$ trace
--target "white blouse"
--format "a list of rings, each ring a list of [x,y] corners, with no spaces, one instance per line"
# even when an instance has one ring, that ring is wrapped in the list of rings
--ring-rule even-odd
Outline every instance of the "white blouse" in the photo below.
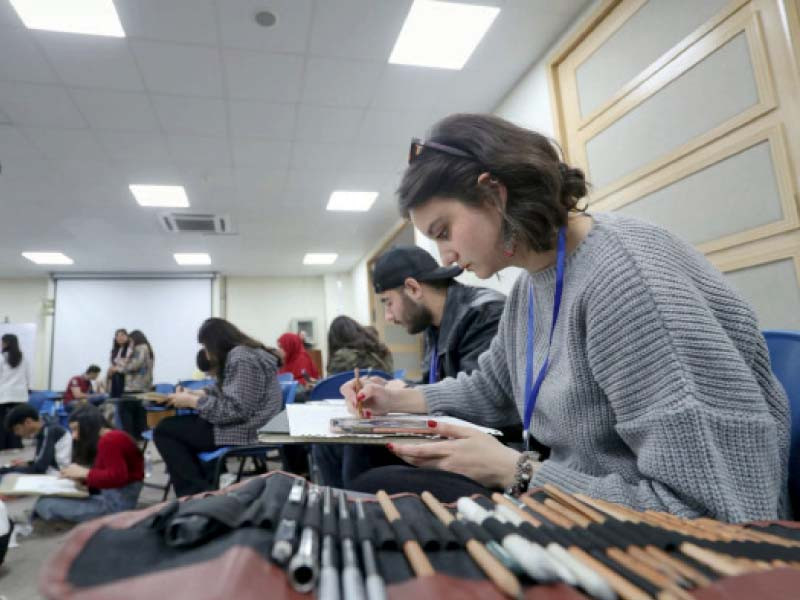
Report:
[[[8,364],[7,355],[3,352],[0,356],[0,404],[11,403],[23,403],[28,401],[28,391],[30,387],[30,378],[28,365],[24,355],[19,365],[14,369]]]

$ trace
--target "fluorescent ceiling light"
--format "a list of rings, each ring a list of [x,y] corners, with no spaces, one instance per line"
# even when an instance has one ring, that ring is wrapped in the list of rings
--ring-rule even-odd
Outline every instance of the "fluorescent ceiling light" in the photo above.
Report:
[[[332,192],[326,209],[330,211],[368,211],[377,198],[379,192],[347,191],[340,191]]]
[[[338,257],[338,254],[334,253],[308,253],[304,256],[303,263],[305,265],[329,265],[334,263]]]
[[[44,265],[70,265],[74,263],[72,259],[60,252],[22,252],[22,256],[31,261],[37,264]]]
[[[33,29],[71,33],[117,37],[126,37],[112,0],[9,0],[26,27]]]
[[[430,0],[415,0],[406,19],[390,56],[388,63],[461,70],[501,10],[497,7]]]
[[[174,258],[177,264],[182,266],[211,265],[211,256],[207,253],[174,253]]]
[[[189,201],[183,186],[151,185],[141,185],[131,184],[129,187],[137,201],[141,206],[150,207],[184,208],[189,207]]]

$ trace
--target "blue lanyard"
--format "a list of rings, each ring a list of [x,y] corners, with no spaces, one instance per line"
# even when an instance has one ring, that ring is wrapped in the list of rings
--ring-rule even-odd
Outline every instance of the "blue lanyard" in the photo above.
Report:
[[[541,385],[547,373],[549,362],[549,356],[562,298],[564,273],[564,266],[566,250],[566,228],[562,227],[558,232],[556,267],[556,282],[554,298],[553,314],[547,351],[541,367],[535,381],[532,385],[533,366],[534,316],[534,295],[533,284],[529,286],[526,361],[525,400],[523,427],[525,431],[524,439],[527,447],[530,443],[529,436],[531,420]]]
[[[438,341],[434,343],[432,348],[431,355],[429,371],[429,384],[435,383],[437,382],[438,368]]]

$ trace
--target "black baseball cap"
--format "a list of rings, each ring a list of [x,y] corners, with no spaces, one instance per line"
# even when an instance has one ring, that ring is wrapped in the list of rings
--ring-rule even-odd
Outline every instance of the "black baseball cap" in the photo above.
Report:
[[[417,246],[393,246],[376,260],[373,273],[373,285],[376,293],[403,286],[405,279],[410,277],[422,282],[451,279],[461,274],[463,269],[456,265],[445,267],[439,266],[435,259],[425,250]]]

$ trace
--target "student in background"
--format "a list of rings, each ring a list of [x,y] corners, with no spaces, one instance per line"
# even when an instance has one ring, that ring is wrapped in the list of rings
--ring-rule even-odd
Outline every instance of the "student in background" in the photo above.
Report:
[[[258,442],[257,430],[282,409],[282,393],[277,378],[279,360],[277,352],[246,335],[228,321],[218,318],[209,318],[201,325],[197,337],[207,353],[211,369],[217,373],[217,385],[207,387],[198,395],[184,391],[170,395],[169,404],[177,408],[194,408],[198,414],[169,417],[160,422],[154,432],[154,441],[167,466],[177,497],[208,491],[210,487],[205,470],[197,456],[199,452],[212,451],[222,446],[254,444]]]
[[[0,341],[0,424],[4,421],[6,416],[15,406],[28,401],[28,394],[30,387],[30,378],[28,365],[20,349],[17,336],[13,334],[4,334]],[[0,428],[0,449],[23,448],[19,437],[4,428]]]
[[[63,520],[73,522],[81,522],[105,515],[135,508],[143,484],[144,466],[142,454],[132,438],[127,433],[111,428],[97,408],[88,404],[79,407],[70,414],[69,424],[74,442],[73,463],[62,469],[61,476],[86,484],[92,493],[89,498],[81,499],[54,497],[40,497],[34,505],[34,516],[47,520]]]
[[[125,392],[131,392],[148,391],[152,388],[153,382],[154,354],[151,346],[145,335],[139,330],[133,330],[129,336],[133,348],[128,360],[125,363],[121,370],[125,375]]]
[[[15,406],[5,417],[4,425],[6,430],[21,438],[32,438],[36,440],[36,446],[33,460],[17,459],[11,462],[11,466],[4,469],[0,469],[0,473],[16,472],[18,473],[45,474],[50,468],[60,470],[68,466],[71,462],[73,441],[70,433],[53,419],[39,414],[30,404],[25,403]]]
[[[327,375],[353,370],[357,367],[362,370],[375,369],[390,373],[393,371],[393,361],[391,353],[384,343],[379,340],[377,335],[367,328],[362,326],[352,318],[343,315],[335,318],[331,323],[328,334],[328,356]]]
[[[126,329],[116,329],[110,355],[110,366],[107,373],[107,388],[111,398],[120,398],[125,390],[125,379],[124,368],[132,352],[132,345]]]
[[[97,380],[101,370],[99,366],[93,364],[88,367],[84,374],[72,377],[68,383],[63,399],[65,406],[69,407],[72,402],[76,400],[81,400],[88,401],[95,405],[102,403],[105,399],[105,394],[96,394],[93,385]]]
[[[302,386],[306,386],[307,381],[303,374],[307,375],[309,379],[318,379],[320,375],[307,351],[304,347],[301,337],[297,334],[291,333],[285,333],[278,338],[278,345],[284,354],[283,365],[278,373],[291,373],[297,382]]]

